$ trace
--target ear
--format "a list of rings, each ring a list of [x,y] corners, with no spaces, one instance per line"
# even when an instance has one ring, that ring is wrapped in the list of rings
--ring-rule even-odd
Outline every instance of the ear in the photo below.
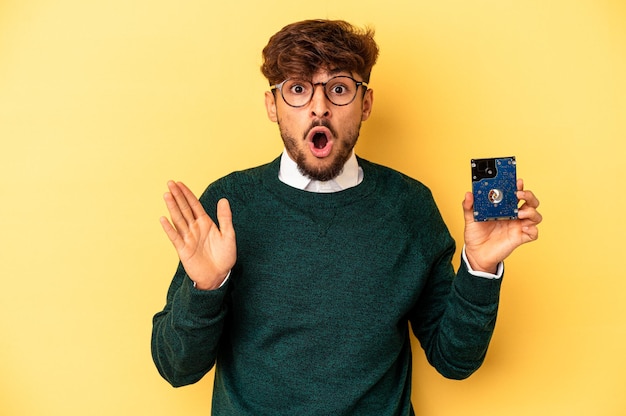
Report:
[[[269,91],[265,91],[265,104],[268,117],[272,122],[277,122],[277,118],[276,105],[275,97],[273,93]]]
[[[367,89],[363,98],[362,111],[362,121],[366,120],[370,117],[373,105],[373,90],[371,89]]]

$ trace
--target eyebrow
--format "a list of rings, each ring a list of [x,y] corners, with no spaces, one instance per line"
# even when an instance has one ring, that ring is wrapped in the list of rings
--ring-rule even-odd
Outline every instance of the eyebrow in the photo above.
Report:
[[[329,77],[329,79],[334,77],[337,76],[347,76],[352,78],[354,77],[353,73],[347,70],[343,69],[336,69],[332,70],[329,70],[325,71],[327,76]],[[312,78],[310,81],[312,82]]]
[[[353,73],[347,70],[343,69],[332,69],[334,70],[329,70],[325,71],[326,73],[329,77],[329,79],[336,76],[343,75],[351,77],[355,76],[353,74]],[[290,76],[286,79],[291,79],[303,81],[307,81],[312,82],[312,78],[308,78],[297,75],[293,76]]]
[[[349,71],[342,69],[336,69],[332,70],[329,70],[327,75],[334,76],[338,75],[342,73],[346,73],[350,76],[353,76],[351,71]]]

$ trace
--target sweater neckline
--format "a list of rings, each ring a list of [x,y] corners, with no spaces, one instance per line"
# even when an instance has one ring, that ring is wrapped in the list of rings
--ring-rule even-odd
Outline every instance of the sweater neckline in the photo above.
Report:
[[[307,205],[314,207],[319,207],[340,206],[349,205],[371,194],[376,189],[377,177],[376,170],[371,168],[371,164],[365,160],[357,157],[358,164],[363,170],[363,180],[359,185],[339,191],[330,193],[319,193],[302,190],[293,187],[282,182],[278,177],[281,155],[267,165],[263,177],[263,185],[267,191],[275,195],[290,204]]]

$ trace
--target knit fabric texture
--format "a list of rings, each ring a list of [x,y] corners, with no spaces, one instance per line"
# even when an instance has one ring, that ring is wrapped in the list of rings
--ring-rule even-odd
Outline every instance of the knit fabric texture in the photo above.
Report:
[[[413,414],[411,403],[411,349],[408,322],[431,364],[445,377],[462,379],[473,373],[483,362],[495,325],[501,280],[471,276],[463,264],[455,275],[451,262],[456,247],[426,186],[396,171],[358,158],[365,177],[359,186],[330,194],[311,193],[287,186],[278,180],[279,158],[268,164],[229,175],[211,184],[199,199],[214,221],[217,200],[224,197],[230,202],[237,239],[237,261],[225,286],[213,291],[196,290],[180,263],[168,291],[166,307],[153,318],[152,355],[160,374],[175,387],[195,383],[216,365],[212,410],[214,415],[361,415],[384,416]]]

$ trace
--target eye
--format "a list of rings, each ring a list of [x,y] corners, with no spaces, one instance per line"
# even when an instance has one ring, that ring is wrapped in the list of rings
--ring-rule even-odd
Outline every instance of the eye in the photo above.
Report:
[[[306,84],[306,83],[294,81],[295,82],[291,82],[287,85],[289,93],[295,95],[303,95],[308,93],[308,88]]]
[[[350,86],[345,80],[341,79],[337,79],[327,85],[327,90],[329,95],[335,96],[350,95],[352,90]]]
[[[332,92],[335,94],[340,95],[346,92],[346,87],[343,85],[336,85],[332,87]]]

